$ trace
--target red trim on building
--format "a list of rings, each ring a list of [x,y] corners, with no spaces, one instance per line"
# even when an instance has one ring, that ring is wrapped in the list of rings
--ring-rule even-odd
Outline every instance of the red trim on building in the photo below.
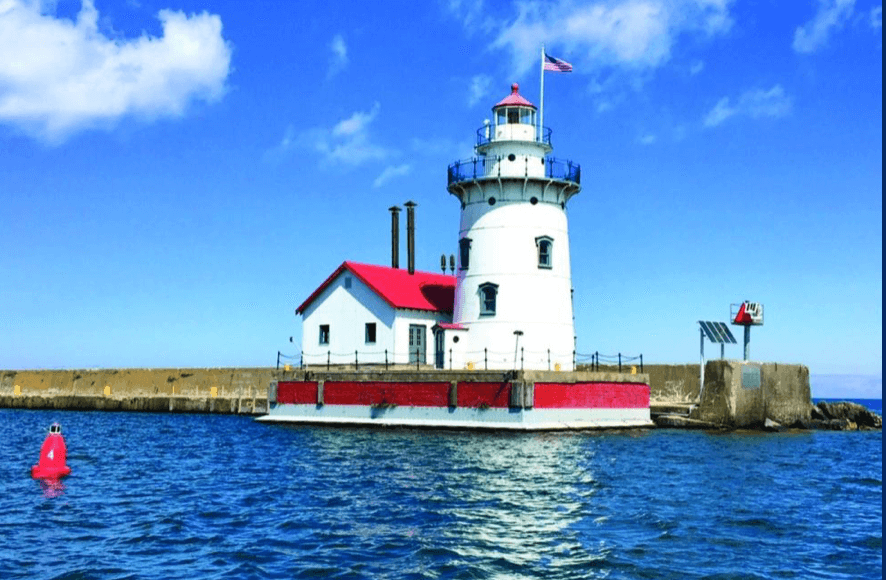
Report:
[[[579,383],[573,384],[551,383],[535,383],[534,404],[535,408],[608,408],[612,409],[627,408],[649,408],[650,390],[649,385],[633,383],[608,383]]]
[[[509,398],[511,385],[508,383],[486,383],[460,382],[457,386],[457,402],[459,407],[480,407],[487,404],[490,408],[507,408],[509,405]]]
[[[417,382],[411,383],[326,381],[324,385],[324,405],[389,405],[409,407],[447,407],[449,403],[449,382]],[[650,388],[644,384],[607,382],[603,383],[535,383],[534,408],[609,409],[649,408]],[[511,383],[488,383],[460,382],[457,386],[457,407],[471,407],[508,408]],[[317,382],[296,382],[280,381],[277,388],[277,402],[284,404],[317,404]]]
[[[428,407],[446,407],[448,403],[448,383],[428,382],[400,383],[378,382],[334,382],[326,381],[324,385],[324,403],[331,405],[386,405]]]
[[[509,106],[521,106],[536,109],[536,106],[519,94],[519,86],[517,83],[513,83],[511,87],[512,92],[493,107],[494,110],[500,107]]]
[[[277,386],[277,402],[284,404],[317,404],[317,382],[288,382],[280,381]]]

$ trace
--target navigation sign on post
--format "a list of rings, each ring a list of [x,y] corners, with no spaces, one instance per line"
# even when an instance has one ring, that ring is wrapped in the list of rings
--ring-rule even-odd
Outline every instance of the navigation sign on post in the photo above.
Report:
[[[730,314],[733,325],[739,325],[744,327],[744,360],[749,360],[750,327],[753,326],[763,325],[763,304],[755,302],[745,301],[740,304],[732,304],[730,308]]]

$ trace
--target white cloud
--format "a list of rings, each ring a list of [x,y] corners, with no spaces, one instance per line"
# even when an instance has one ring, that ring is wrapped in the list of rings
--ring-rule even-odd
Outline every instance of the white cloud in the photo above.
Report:
[[[330,49],[332,53],[330,62],[330,66],[327,73],[327,78],[330,78],[343,70],[349,62],[347,46],[343,37],[341,34],[336,34],[333,38],[330,44]]]
[[[213,102],[225,93],[225,82],[230,72],[231,48],[223,38],[221,18],[207,13],[188,15],[178,11],[162,10],[157,15],[164,31],[161,37],[142,36],[132,39],[109,38],[98,29],[99,14],[91,0],[83,0],[76,21],[49,14],[54,5],[25,0],[0,0],[0,121],[52,142],[58,142],[84,128],[109,125],[127,115],[145,118],[180,116],[191,101],[198,99]]]
[[[479,74],[472,77],[468,93],[468,105],[473,106],[479,102],[489,94],[492,80],[488,75]]]
[[[873,8],[872,8],[869,15],[871,27],[877,29],[882,29],[882,6],[878,6]]]
[[[698,74],[703,71],[705,65],[703,61],[697,61],[691,65],[690,70],[690,75],[694,76]]]
[[[388,166],[383,171],[375,180],[373,184],[373,188],[378,188],[390,181],[393,178],[406,175],[411,171],[411,167],[408,163],[395,166]]]
[[[394,153],[391,150],[374,142],[370,133],[370,127],[380,111],[380,105],[377,101],[369,111],[358,111],[327,128],[312,128],[297,134],[292,127],[288,127],[280,143],[266,153],[266,158],[270,160],[278,159],[294,147],[313,150],[321,154],[326,162],[339,163],[355,166],[371,160],[385,159]]]
[[[842,27],[852,14],[855,0],[818,0],[818,8],[814,17],[808,22],[795,30],[792,48],[799,53],[812,53],[826,44],[831,34]]]
[[[703,122],[705,127],[714,127],[720,125],[728,119],[735,116],[746,116],[751,118],[774,117],[781,117],[790,113],[792,105],[792,99],[785,94],[783,88],[777,84],[768,90],[756,89],[744,92],[734,105],[728,97],[721,98],[705,117]]]
[[[495,23],[495,19],[488,16],[484,13],[484,0],[447,0],[447,8],[450,13],[462,22],[465,28],[468,32],[487,33],[494,28]]]
[[[644,134],[638,138],[638,143],[645,145],[651,145],[655,143],[657,139],[654,134]]]
[[[522,73],[538,61],[540,44],[548,42],[548,52],[559,57],[567,57],[575,66],[575,72],[590,72],[601,67],[612,66],[636,70],[653,69],[669,61],[672,48],[679,36],[692,33],[707,36],[721,34],[729,30],[732,23],[728,8],[733,0],[608,0],[592,2],[528,0],[519,4],[516,18],[500,30],[492,46],[510,50],[516,73]]]

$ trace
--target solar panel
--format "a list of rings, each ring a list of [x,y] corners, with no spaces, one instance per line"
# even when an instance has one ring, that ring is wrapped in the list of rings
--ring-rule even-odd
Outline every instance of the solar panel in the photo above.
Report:
[[[725,323],[721,322],[703,321],[698,321],[702,331],[709,340],[714,343],[728,343],[733,344],[738,343]]]

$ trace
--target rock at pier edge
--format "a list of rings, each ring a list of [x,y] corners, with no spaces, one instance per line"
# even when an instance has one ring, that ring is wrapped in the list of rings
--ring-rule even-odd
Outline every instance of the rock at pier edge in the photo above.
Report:
[[[835,403],[825,402],[820,402],[811,408],[811,417],[808,424],[799,426],[806,428],[834,430],[882,430],[882,416],[857,403],[849,402],[839,402]]]

